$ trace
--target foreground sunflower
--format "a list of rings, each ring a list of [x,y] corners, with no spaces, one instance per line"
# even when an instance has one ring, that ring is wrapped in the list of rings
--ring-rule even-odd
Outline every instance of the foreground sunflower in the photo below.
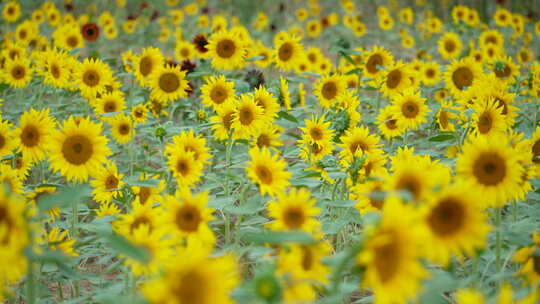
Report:
[[[274,196],[283,191],[290,184],[289,180],[292,174],[285,169],[287,165],[284,159],[279,159],[277,155],[272,155],[269,149],[265,148],[261,149],[256,148],[252,148],[249,152],[251,160],[247,165],[246,170],[248,176],[252,182],[259,185],[259,189],[262,195],[267,194]]]
[[[422,253],[418,248],[425,235],[425,228],[417,223],[417,214],[411,208],[394,198],[385,202],[383,209],[383,217],[377,226],[368,228],[365,241],[362,249],[357,256],[357,263],[366,269],[360,286],[372,288],[376,304],[383,303],[404,303],[409,300],[414,300],[419,293],[421,280],[429,276],[419,260]]]
[[[268,215],[275,220],[267,225],[273,230],[280,231],[293,231],[297,230],[312,233],[318,232],[320,228],[320,222],[314,217],[320,213],[320,209],[315,206],[316,200],[311,197],[310,191],[303,188],[298,189],[294,188],[287,192],[282,192],[277,195],[277,199],[268,203]]]
[[[462,185],[452,185],[439,192],[433,197],[429,201],[424,207],[423,215],[425,224],[430,233],[429,250],[426,250],[427,255],[435,262],[447,265],[450,259],[451,255],[460,255],[465,254],[469,256],[473,256],[477,250],[484,247],[490,228],[486,216],[478,202],[475,192]]]
[[[78,85],[82,95],[88,98],[94,98],[98,94],[103,94],[106,90],[106,85],[112,82],[113,76],[111,68],[105,63],[98,59],[91,58],[87,58],[81,63],[77,64],[73,77]]]
[[[240,283],[239,269],[233,257],[229,255],[218,257],[209,257],[205,250],[197,249],[189,249],[176,253],[172,262],[165,270],[165,274],[160,278],[156,279],[144,284],[142,288],[143,293],[150,303],[158,303],[181,304],[191,303],[204,304],[221,304],[234,302],[229,294]]]
[[[459,178],[480,194],[480,198],[485,207],[491,207],[502,206],[514,197],[518,192],[523,169],[519,162],[520,157],[519,152],[508,145],[508,139],[503,135],[495,135],[489,138],[483,137],[474,138],[462,146],[463,152],[458,158],[456,165],[456,173]]]
[[[23,113],[20,118],[19,128],[14,131],[14,135],[20,143],[19,149],[22,153],[24,157],[28,159],[32,162],[38,162],[42,160],[46,157],[46,146],[53,131],[55,124],[55,120],[49,116],[51,110],[47,109],[39,111],[32,108],[28,111]]]
[[[478,82],[481,77],[483,73],[481,66],[477,63],[471,57],[466,59],[462,59],[458,61],[454,61],[448,66],[447,70],[444,75],[446,86],[455,97],[459,97],[465,91],[470,87],[474,86]]]
[[[107,138],[101,134],[102,129],[101,124],[92,122],[87,116],[83,118],[70,116],[67,120],[64,121],[61,129],[53,132],[50,140],[47,145],[49,152],[50,169],[58,171],[69,181],[86,182],[90,174],[99,170],[111,152],[107,146]]]

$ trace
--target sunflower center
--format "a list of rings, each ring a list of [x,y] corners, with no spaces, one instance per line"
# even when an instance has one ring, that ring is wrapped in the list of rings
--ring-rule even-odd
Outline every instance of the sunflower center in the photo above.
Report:
[[[385,283],[391,280],[397,273],[399,268],[400,260],[399,256],[400,254],[399,246],[392,234],[391,240],[387,243],[382,245],[377,246],[374,250],[375,252],[374,265],[378,275],[382,283]]]
[[[139,200],[141,204],[145,204],[148,200],[151,194],[151,190],[150,187],[148,187],[142,186],[144,187],[140,187],[139,192]]]
[[[104,111],[105,113],[109,113],[116,112],[117,111],[117,107],[116,102],[111,100],[112,101],[106,101],[104,105]]]
[[[282,61],[289,61],[292,57],[294,53],[294,48],[291,43],[285,43],[279,48],[278,53],[279,59]]]
[[[239,119],[242,125],[250,125],[254,119],[254,114],[249,107],[244,107],[240,110],[239,115]]]
[[[11,73],[12,77],[16,80],[19,80],[24,78],[26,74],[26,70],[24,66],[18,65],[12,68]]]
[[[7,15],[13,15],[15,14],[15,10],[14,8],[10,6],[10,7],[7,8]]]
[[[263,165],[258,165],[260,166],[257,166],[255,171],[258,178],[261,182],[263,184],[271,184],[273,180],[273,176],[271,171],[267,167]]]
[[[418,106],[415,102],[411,101],[408,101],[404,103],[401,108],[403,115],[407,118],[414,118],[418,115],[419,111],[419,107]]]
[[[502,182],[506,176],[507,170],[506,164],[503,158],[498,154],[490,152],[484,152],[477,158],[473,165],[473,173],[479,183],[487,186],[491,186],[496,185]]]
[[[301,227],[305,220],[305,217],[302,209],[298,207],[290,207],[285,210],[284,215],[284,221],[287,227],[291,229],[297,229]]]
[[[23,162],[22,158],[21,157],[17,157],[15,160],[15,169],[20,169],[22,168],[24,163]],[[0,149],[2,146],[1,141],[1,137],[0,140]]]
[[[353,154],[355,154],[358,150],[359,149],[363,152],[367,151],[369,149],[368,145],[364,142],[359,140],[360,141],[354,141],[349,147],[350,152]]]
[[[374,74],[378,72],[379,71],[377,67],[378,66],[382,66],[383,62],[383,60],[382,56],[378,54],[373,54],[375,55],[370,56],[367,61],[366,63],[366,67],[369,73]]]
[[[216,47],[216,51],[219,57],[228,59],[234,55],[236,50],[236,46],[234,41],[229,39],[225,39],[223,40],[218,42]]]
[[[301,264],[304,271],[308,271],[312,269],[314,262],[314,255],[311,249],[307,247],[303,246],[305,247],[302,247],[302,259]]]
[[[152,72],[153,68],[153,62],[151,58],[147,56],[146,56],[142,58],[141,59],[139,63],[139,69],[141,74],[146,77],[147,76]]]
[[[322,152],[323,148],[323,146],[321,145],[319,145],[315,143],[314,142],[311,146],[311,152],[316,155],[317,154],[321,152]]]
[[[315,54],[311,53],[310,53],[307,55],[307,59],[312,63],[316,63],[317,61],[317,56]]]
[[[538,140],[536,140],[536,141],[532,147],[533,158],[532,161],[533,162],[537,164],[539,164],[540,162],[540,139]]]
[[[112,189],[116,189],[118,186],[119,180],[112,174],[108,176],[105,182],[105,188],[108,190]]]
[[[455,42],[451,40],[446,40],[444,44],[444,47],[447,52],[452,53],[456,50],[456,46]]]
[[[448,119],[448,115],[447,111],[443,110],[440,111],[439,120],[440,124],[443,130],[447,128],[449,124]]]
[[[150,219],[143,215],[135,218],[135,220],[131,223],[130,227],[130,231],[131,233],[142,225],[147,225],[150,231],[152,230],[152,223]]]
[[[53,77],[57,79],[60,78],[60,69],[58,65],[56,64],[52,64],[50,68],[50,71]]]
[[[1,133],[0,136],[0,151],[6,144],[6,139]]]
[[[98,72],[94,70],[88,70],[84,72],[83,77],[83,82],[88,86],[93,87],[99,84],[100,80],[100,77]]]
[[[329,81],[331,82],[326,82],[322,87],[321,93],[324,98],[328,100],[334,99],[336,97],[338,89],[337,90],[337,85],[333,82]]]
[[[188,49],[184,48],[183,47],[180,51],[180,53],[181,57],[185,58],[189,57],[190,54]]]
[[[193,232],[197,231],[198,227],[202,220],[201,215],[199,211],[196,207],[186,204],[177,211],[175,221],[176,219],[176,224],[179,229],[186,232]]]
[[[319,128],[315,127],[310,129],[310,136],[311,136],[313,140],[317,141],[323,139],[323,131]]]
[[[180,86],[180,80],[178,76],[174,73],[169,72],[161,75],[159,79],[159,88],[167,93],[171,93],[177,91]]]
[[[190,167],[188,161],[185,159],[179,159],[176,166],[177,171],[183,176],[186,176],[190,171]]]
[[[418,200],[420,198],[421,190],[421,185],[417,178],[411,175],[403,175],[399,180],[397,184],[397,190],[405,190],[409,192],[414,200]]]
[[[210,97],[215,104],[221,104],[226,100],[228,96],[226,91],[223,87],[219,86],[215,86],[211,91],[210,93]]]
[[[393,130],[397,128],[397,121],[396,119],[392,119],[390,116],[386,121],[385,119],[385,125],[388,129]]]
[[[492,126],[492,119],[489,113],[484,113],[479,117],[478,122],[478,129],[481,134],[485,134],[489,132],[491,130]]]
[[[130,128],[129,124],[125,123],[122,123],[118,128],[119,133],[122,135],[126,135],[130,133]]]
[[[271,141],[269,136],[265,134],[261,134],[257,139],[257,145],[259,148],[266,147],[270,147],[270,145]],[[1,149],[1,145],[0,143],[0,147]]]
[[[30,148],[36,146],[40,141],[40,137],[41,139],[40,133],[37,127],[33,125],[27,125],[23,130],[21,134],[21,141],[23,145]]]
[[[70,164],[77,165],[85,164],[89,160],[93,154],[93,147],[91,141],[86,136],[82,135],[74,135],[66,138],[62,146],[62,153],[64,157]]]
[[[500,69],[495,69],[495,75],[499,78],[505,78],[510,76],[511,75],[511,71],[510,67],[506,64],[504,64],[504,68]]]
[[[498,44],[498,39],[494,36],[487,36],[485,41],[486,45],[487,43]]]
[[[434,78],[435,74],[435,70],[430,68],[428,69],[427,69],[425,74],[427,78]]]
[[[457,69],[452,73],[452,80],[454,84],[459,90],[463,90],[465,87],[469,87],[472,83],[474,77],[472,72],[469,68],[465,67],[461,67]]]
[[[495,100],[497,103],[497,107],[500,108],[502,107],[502,111],[501,114],[506,115],[508,112],[508,107],[505,101],[499,98],[495,98]]]
[[[222,118],[222,122],[226,130],[229,130],[231,127],[233,116],[233,112],[225,114]]]
[[[75,36],[71,36],[66,39],[66,43],[69,47],[74,48],[78,45],[79,41],[77,37]]]
[[[4,237],[2,241],[3,244],[7,243],[9,239],[10,233],[12,229],[13,223],[11,218],[6,207],[4,205],[0,206],[0,226],[4,226],[5,224],[6,229]]]
[[[432,231],[439,236],[444,237],[453,235],[460,231],[465,222],[465,210],[462,204],[457,200],[453,198],[445,198],[437,204],[430,213],[427,220]]]
[[[535,254],[532,256],[533,268],[534,272],[538,275],[540,275],[540,256],[537,255],[539,254]]]
[[[394,89],[400,84],[402,77],[402,72],[399,70],[393,70],[388,74],[386,84],[389,89]]]
[[[176,298],[179,304],[180,303],[201,304],[208,303],[207,294],[209,292],[213,292],[210,290],[206,290],[206,285],[205,278],[195,270],[189,270],[189,271],[180,275],[177,279],[178,281],[172,289],[172,292]]]

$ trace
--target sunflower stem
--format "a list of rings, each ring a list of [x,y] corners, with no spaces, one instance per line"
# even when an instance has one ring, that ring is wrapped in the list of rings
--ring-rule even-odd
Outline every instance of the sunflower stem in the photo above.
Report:
[[[501,232],[502,227],[501,223],[502,217],[502,209],[503,208],[500,207],[496,208],[496,212],[495,223],[497,228],[496,233],[496,263],[497,273],[500,273],[502,269],[501,270],[502,265],[501,254],[502,245]]]
[[[26,301],[27,303],[32,304],[36,303],[36,283],[34,262],[30,260],[28,263],[28,270],[26,286]]]

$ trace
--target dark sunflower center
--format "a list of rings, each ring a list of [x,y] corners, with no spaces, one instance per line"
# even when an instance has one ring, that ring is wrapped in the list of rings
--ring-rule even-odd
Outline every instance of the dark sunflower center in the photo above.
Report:
[[[175,303],[176,302],[180,303],[201,304],[209,303],[207,298],[208,294],[212,292],[212,290],[207,290],[206,285],[205,278],[195,270],[191,270],[181,274],[177,279],[177,281],[172,289],[172,292],[176,299]]]
[[[235,54],[236,50],[236,46],[235,42],[229,39],[225,39],[223,40],[218,42],[216,48],[217,55],[222,58],[226,58],[227,59],[231,57]]]
[[[71,36],[66,39],[66,43],[69,47],[74,48],[78,45],[79,41],[77,37],[75,36]]]
[[[511,71],[510,67],[506,64],[504,64],[504,67],[500,69],[495,69],[495,75],[499,78],[506,78],[510,76],[512,71]]]
[[[159,88],[167,93],[171,93],[177,91],[180,86],[180,80],[178,76],[174,73],[165,73],[160,76],[159,81]]]
[[[459,232],[465,223],[465,210],[461,202],[453,198],[446,198],[437,203],[429,215],[427,221],[432,231],[438,236],[445,237],[453,235]]]
[[[311,270],[315,261],[313,260],[315,259],[314,255],[312,251],[309,247],[304,247],[306,246],[302,247],[302,259],[301,263],[303,270],[307,271]]]
[[[374,265],[377,272],[378,276],[382,283],[390,281],[397,274],[400,264],[400,247],[393,236],[388,243],[381,245],[377,246],[375,249]]]
[[[210,93],[210,97],[215,104],[221,104],[226,100],[228,96],[227,93],[223,87],[219,86],[215,86],[211,91]]]
[[[268,147],[270,146],[271,141],[269,136],[265,134],[261,134],[257,139],[257,145],[259,148]],[[1,145],[0,143],[0,147],[1,149]],[[1,144],[1,140],[0,142]]]
[[[278,52],[278,56],[281,61],[288,61],[293,57],[294,49],[294,48],[291,43],[285,43],[279,48]]]
[[[479,117],[478,122],[478,129],[481,134],[485,134],[489,132],[492,128],[492,119],[490,114],[485,112]]]
[[[314,142],[311,146],[311,152],[316,155],[317,154],[321,152],[322,152],[323,148],[323,146],[321,145],[319,145],[315,143]]]
[[[84,164],[92,157],[93,153],[93,147],[91,142],[86,136],[82,135],[73,135],[66,138],[62,146],[62,153],[66,161],[74,165],[80,165]]]
[[[33,125],[27,125],[23,130],[21,134],[21,141],[23,145],[30,148],[35,146],[39,144],[41,138],[40,133],[37,127]]]
[[[152,230],[152,223],[150,219],[143,215],[144,216],[139,216],[135,218],[135,220],[131,223],[130,227],[130,231],[131,233],[135,230],[142,225],[147,225],[150,231]]]
[[[1,133],[0,136],[0,151],[6,144],[6,139]]]
[[[93,87],[99,84],[100,81],[100,77],[98,72],[94,70],[87,70],[83,75],[83,82],[88,86]]]
[[[456,45],[454,41],[452,40],[448,40],[444,42],[444,47],[447,52],[452,53],[456,50]]]
[[[364,142],[360,140],[356,141],[354,141],[349,147],[350,152],[353,154],[355,154],[358,150],[359,149],[363,152],[369,151],[368,150],[369,148],[367,144]]]
[[[502,182],[506,176],[507,172],[506,162],[503,157],[496,153],[490,152],[485,152],[480,155],[476,160],[473,165],[473,173],[475,177],[479,183],[487,186],[491,186],[496,185]]]
[[[397,120],[390,117],[389,118],[385,120],[385,125],[388,129],[393,130],[397,128]]]
[[[447,111],[443,110],[440,111],[439,120],[440,124],[443,129],[445,129],[447,128],[449,123],[448,120],[448,115]]]
[[[540,275],[540,257],[537,252],[534,256],[533,254],[532,260],[533,264],[533,268],[534,272],[538,275]]]
[[[532,149],[533,158],[532,160],[534,163],[539,164],[540,162],[540,139],[539,139],[533,144]]]
[[[427,78],[434,78],[435,74],[435,70],[434,70],[430,68],[428,69],[427,69],[425,74]]]
[[[196,232],[202,219],[199,211],[196,207],[186,204],[177,211],[176,216],[176,224],[179,229],[186,232]]]
[[[290,229],[296,229],[300,228],[305,221],[305,217],[304,213],[302,209],[298,207],[290,207],[285,210],[284,215],[284,221],[286,226]]]
[[[222,118],[222,122],[225,128],[225,129],[229,130],[231,127],[233,116],[233,112],[225,114]]]
[[[109,100],[111,101],[106,101],[104,105],[104,111],[105,113],[109,113],[116,112],[117,110],[117,105],[115,101],[113,100]]]
[[[239,113],[239,119],[242,125],[250,125],[254,119],[254,114],[249,107],[245,107],[241,109]]]
[[[321,93],[324,98],[328,100],[331,100],[335,98],[337,94],[338,90],[336,83],[335,83],[331,81],[329,82],[327,82],[322,86]]]
[[[394,89],[400,84],[402,77],[402,72],[399,70],[393,70],[388,74],[386,84],[389,89]]]
[[[12,68],[11,73],[12,77],[16,80],[19,80],[24,78],[26,74],[26,70],[24,66],[18,65]]]
[[[414,118],[418,115],[419,111],[419,107],[418,106],[415,102],[411,101],[406,101],[402,106],[402,111],[403,115],[407,118]]]
[[[270,172],[269,168],[263,165],[258,165],[260,166],[257,166],[255,171],[258,178],[261,182],[263,184],[271,184],[273,180],[273,176],[271,170]]]
[[[366,64],[366,69],[367,69],[369,73],[374,74],[378,72],[380,70],[376,67],[378,66],[382,66],[383,62],[383,60],[382,56],[378,54],[373,54],[375,55],[370,56],[367,61]]]
[[[397,190],[404,190],[409,192],[414,200],[418,200],[420,198],[421,190],[421,185],[417,178],[415,176],[404,174],[399,180],[397,184]]]
[[[148,200],[151,194],[151,190],[150,187],[148,187],[142,186],[144,187],[140,187],[139,192],[139,200],[141,204],[145,204]]]
[[[105,182],[105,186],[107,190],[114,189],[118,187],[119,180],[112,174],[108,176]]]
[[[498,108],[502,108],[502,110],[501,114],[506,115],[508,112],[508,107],[505,101],[499,98],[495,98],[496,103],[497,101],[497,106]]]
[[[385,194],[382,190],[382,186],[377,186],[371,191],[370,196],[370,200],[369,198],[370,205],[380,210],[382,209],[384,202]]]
[[[0,226],[6,226],[5,230],[6,229],[4,237],[1,241],[2,244],[6,244],[8,242],[10,235],[10,231],[12,230],[13,224],[12,220],[6,207],[5,208],[4,204],[0,205]]]
[[[59,66],[56,64],[52,64],[50,68],[50,71],[53,77],[57,79],[60,78],[61,73],[60,70]]]
[[[139,70],[142,75],[146,77],[147,76],[152,72],[153,68],[153,63],[152,59],[148,56],[142,57],[139,63]]]
[[[314,127],[310,129],[310,135],[313,139],[313,140],[317,141],[323,139],[323,132],[320,128],[316,127]]]
[[[184,159],[179,159],[181,160],[178,160],[176,168],[177,170],[182,176],[186,176],[190,171],[190,167],[188,161]]]
[[[474,77],[472,72],[469,68],[465,67],[461,67],[457,69],[452,73],[452,80],[454,84],[459,90],[463,90],[465,87],[469,87],[472,83]]]
[[[118,128],[119,133],[122,135],[126,135],[130,133],[130,128],[129,124],[125,123],[122,123]]]

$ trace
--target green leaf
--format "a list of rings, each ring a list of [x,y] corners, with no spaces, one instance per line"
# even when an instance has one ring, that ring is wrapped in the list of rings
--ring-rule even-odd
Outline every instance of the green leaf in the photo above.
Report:
[[[278,111],[278,118],[282,118],[292,122],[295,123],[299,123],[297,119],[295,117],[288,113],[284,111],[280,111],[279,113]]]
[[[48,210],[54,207],[62,207],[70,204],[75,201],[81,201],[83,198],[90,197],[91,191],[90,187],[87,185],[79,185],[79,186],[59,188],[57,192],[48,195],[44,195],[38,198],[37,205],[41,211]]]
[[[430,137],[429,140],[431,142],[439,142],[455,140],[456,137],[455,134],[451,133],[442,133],[444,134],[440,134]]]
[[[111,248],[115,249],[119,253],[127,256],[145,264],[149,262],[150,258],[148,251],[144,248],[135,245],[131,243],[123,237],[119,235],[113,234],[105,235],[105,239],[107,239]]]
[[[346,207],[344,208],[353,207],[356,203],[356,201],[352,200],[336,200],[334,201],[330,201],[326,203],[327,206],[336,207]]]
[[[253,57],[247,58],[246,61],[250,62],[260,60],[265,59],[265,56],[255,56]]]

